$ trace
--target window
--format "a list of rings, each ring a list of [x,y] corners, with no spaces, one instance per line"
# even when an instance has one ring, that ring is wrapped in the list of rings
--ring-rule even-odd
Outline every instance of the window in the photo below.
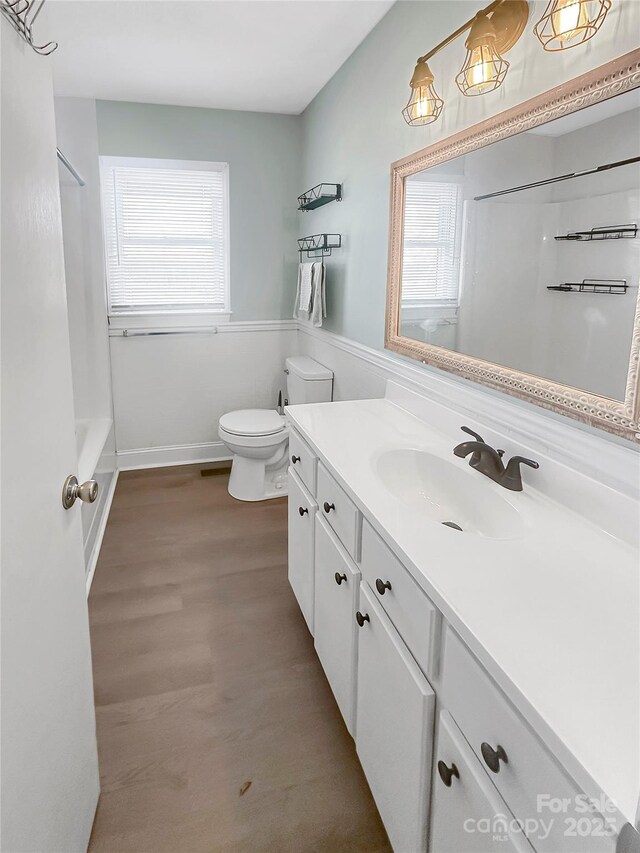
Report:
[[[459,238],[461,214],[460,184],[407,179],[405,186],[404,244],[402,278],[402,304],[457,306],[459,298]]]
[[[101,158],[102,192],[109,315],[215,312],[229,313],[228,204],[228,164],[115,158]]]

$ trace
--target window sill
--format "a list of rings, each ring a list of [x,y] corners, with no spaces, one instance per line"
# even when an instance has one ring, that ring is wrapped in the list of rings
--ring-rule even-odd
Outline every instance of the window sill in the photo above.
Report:
[[[137,330],[177,331],[195,329],[209,329],[216,326],[229,323],[232,315],[232,311],[199,311],[197,312],[133,312],[125,314],[116,314],[109,317],[109,329],[114,331]]]

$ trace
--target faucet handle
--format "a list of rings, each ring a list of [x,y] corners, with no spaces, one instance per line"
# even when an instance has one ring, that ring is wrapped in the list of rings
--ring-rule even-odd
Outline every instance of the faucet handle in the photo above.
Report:
[[[467,426],[461,426],[461,430],[467,434],[473,436],[478,442],[485,443],[483,438],[479,434],[475,432]]]
[[[519,456],[514,456],[509,461],[507,465],[503,476],[500,482],[507,489],[515,491],[522,491],[522,482],[520,469],[520,465],[523,464],[535,469],[540,467],[536,461]]]
[[[539,463],[533,460],[528,459],[520,456],[517,456],[512,458],[519,463],[527,465],[535,469],[539,469]]]

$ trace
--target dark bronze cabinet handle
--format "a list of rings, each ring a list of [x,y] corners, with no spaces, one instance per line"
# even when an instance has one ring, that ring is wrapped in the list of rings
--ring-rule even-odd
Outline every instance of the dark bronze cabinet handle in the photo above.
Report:
[[[452,778],[454,777],[459,779],[460,775],[456,765],[453,762],[450,768],[444,762],[440,760],[437,765],[438,772],[442,781],[446,787],[450,787],[452,783]]]
[[[379,577],[375,582],[376,588],[378,592],[381,596],[385,594],[386,590],[391,590],[391,585],[389,581],[382,581]]]
[[[301,517],[309,513],[309,512],[308,508],[305,508],[301,506],[298,510]]]
[[[300,456],[292,455],[291,460],[293,464],[296,464],[301,458]]]
[[[335,510],[335,506],[332,502],[332,505],[325,501],[323,507],[324,505],[324,512],[328,514],[331,510]]]
[[[364,626],[365,622],[370,622],[370,618],[368,614],[363,614],[359,611],[356,611],[356,620],[359,626],[362,627]]]
[[[488,743],[484,742],[481,745],[481,750],[482,756],[486,764],[493,773],[498,773],[500,769],[500,761],[508,763],[507,755],[502,746],[498,745],[495,751]]]
[[[347,578],[346,573],[341,574],[337,571],[334,576],[335,580],[338,585],[341,585],[343,581],[346,582]]]

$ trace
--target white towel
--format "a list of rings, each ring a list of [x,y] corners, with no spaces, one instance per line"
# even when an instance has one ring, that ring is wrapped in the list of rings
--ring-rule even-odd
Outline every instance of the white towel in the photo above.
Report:
[[[326,269],[324,263],[316,261],[313,265],[312,286],[313,297],[310,315],[310,319],[313,325],[317,327],[322,326],[323,318],[326,318]]]
[[[313,263],[299,263],[298,276],[296,296],[293,317],[308,320],[312,311],[313,289]]]

